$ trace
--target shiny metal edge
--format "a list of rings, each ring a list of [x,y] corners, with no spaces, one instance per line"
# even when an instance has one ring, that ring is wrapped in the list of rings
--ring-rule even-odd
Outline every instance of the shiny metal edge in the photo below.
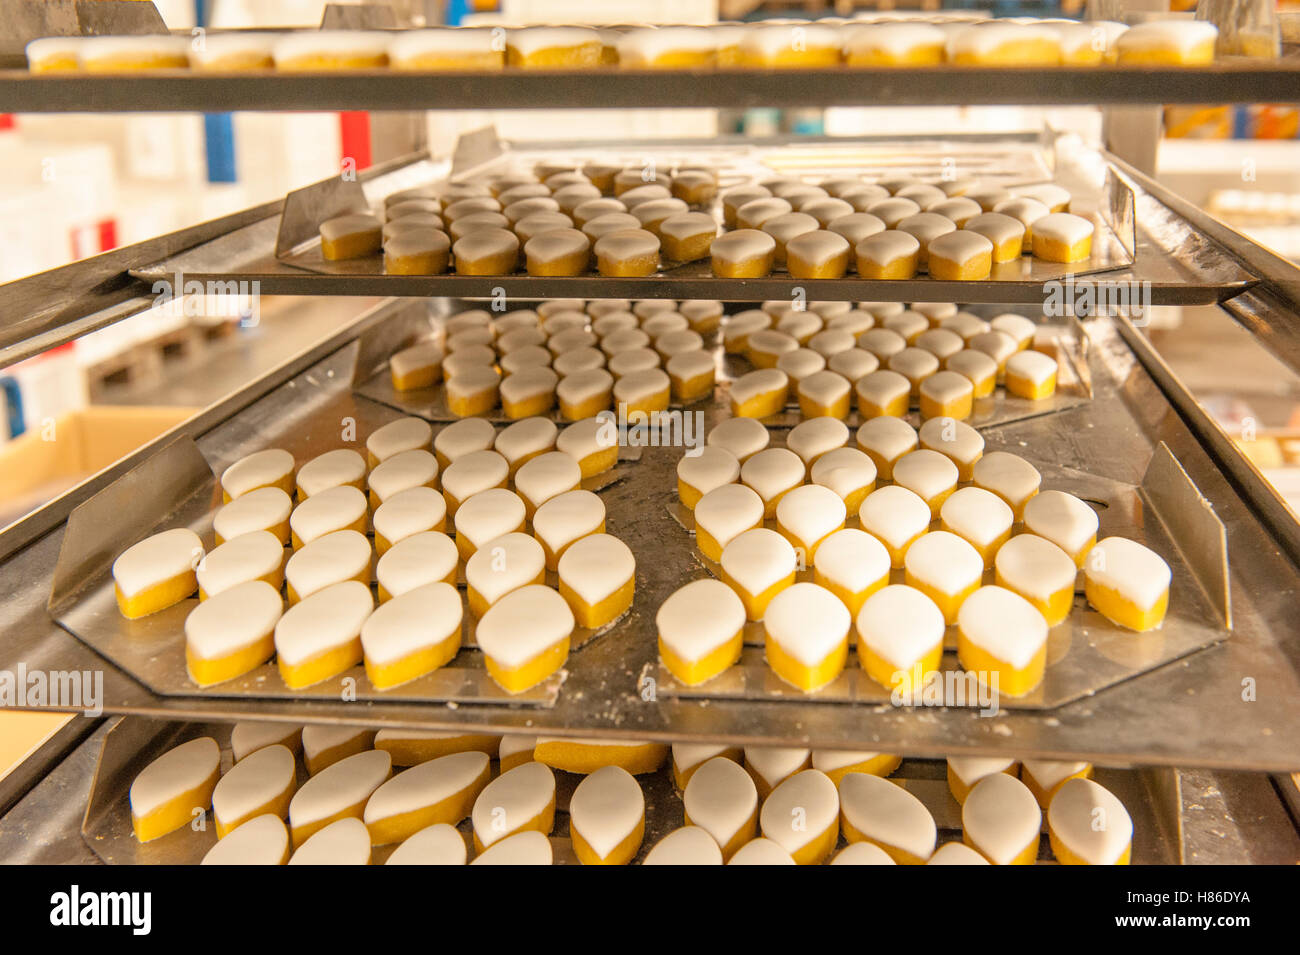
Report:
[[[1161,356],[1156,348],[1126,316],[1112,316],[1115,328],[1176,411],[1245,501],[1261,517],[1261,522],[1284,548],[1292,561],[1300,565],[1300,524],[1278,492],[1245,455],[1240,452],[1220,426],[1205,410]]]
[[[1227,629],[1232,629],[1231,590],[1226,529],[1209,502],[1201,493],[1164,441],[1157,444],[1142,479],[1141,489],[1206,595],[1214,605]]]

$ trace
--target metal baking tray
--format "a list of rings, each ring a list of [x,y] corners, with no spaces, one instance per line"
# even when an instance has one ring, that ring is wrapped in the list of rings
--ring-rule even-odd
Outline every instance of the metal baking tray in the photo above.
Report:
[[[836,68],[800,71],[782,70],[649,71],[633,70],[505,70],[494,73],[381,71],[308,74],[246,73],[217,74],[174,71],[107,77],[32,75],[17,69],[0,72],[0,112],[62,112],[358,110],[460,110],[481,108],[486,102],[499,109],[564,108],[796,108],[850,106],[883,102],[901,106],[1000,104],[1007,105],[1297,102],[1300,98],[1300,71],[1293,59],[1273,61],[1227,58],[1211,66],[1196,68],[1102,67],[1004,68],[990,67]]]
[[[197,603],[196,596],[147,617],[129,621],[117,609],[110,569],[124,542],[167,528],[188,526],[210,545],[212,517],[221,500],[219,485],[208,462],[191,439],[181,437],[83,503],[70,515],[59,558],[52,577],[48,605],[51,616],[63,627],[159,694],[256,698],[410,702],[462,704],[490,702],[524,706],[552,706],[568,673],[567,668],[535,687],[518,694],[506,693],[488,675],[475,641],[475,620],[465,607],[461,652],[447,665],[413,681],[382,691],[374,690],[360,665],[339,676],[297,691],[285,687],[273,662],[235,679],[206,689],[195,686],[187,675],[184,652],[184,620]],[[632,475],[640,448],[621,448],[619,463],[610,471],[582,480],[583,488],[599,493]],[[621,625],[622,617],[595,631],[578,627],[570,640],[575,652],[594,638]],[[359,433],[366,433],[396,416],[382,407]],[[411,325],[409,319],[392,322],[398,329]],[[309,455],[320,453],[315,442]]]
[[[290,194],[283,219],[268,219],[162,259],[137,265],[130,274],[148,282],[171,280],[178,273],[195,282],[256,281],[265,294],[365,294],[524,299],[556,297],[701,298],[741,301],[780,299],[942,301],[1042,304],[1067,276],[1095,272],[1107,281],[1134,287],[1156,304],[1212,304],[1243,291],[1256,277],[1190,230],[1180,218],[1142,207],[1143,187],[1130,176],[1115,174],[1104,155],[1090,150],[1060,152],[1047,137],[1022,135],[993,138],[930,137],[784,142],[721,141],[635,144],[615,147],[582,143],[507,148],[490,129],[463,136],[454,163],[424,181],[526,166],[543,159],[568,161],[596,155],[609,161],[666,170],[683,161],[717,168],[723,188],[756,175],[801,175],[811,179],[867,170],[884,175],[939,175],[943,170],[1006,185],[1055,179],[1089,204],[1098,228],[1097,257],[1082,270],[1028,258],[999,266],[997,276],[983,281],[941,281],[922,276],[910,280],[882,281],[858,278],[797,280],[780,273],[761,279],[723,279],[713,276],[707,261],[682,265],[642,278],[494,276],[383,276],[381,258],[326,263],[320,256],[317,228],[322,219],[357,205],[359,185],[332,179]],[[386,175],[367,179],[363,193],[369,203],[412,182],[407,173],[399,186]]]
[[[948,627],[942,666],[920,706],[940,705],[972,708],[990,716],[1002,708],[1048,710],[1085,697],[1231,637],[1231,621],[1225,529],[1164,444],[1160,444],[1138,487],[1037,460],[1029,448],[1023,455],[1043,473],[1043,487],[1070,492],[1098,509],[1101,524],[1097,538],[1119,535],[1142,542],[1166,559],[1173,571],[1169,612],[1161,628],[1140,635],[1116,626],[1086,604],[1080,579],[1070,617],[1049,632],[1044,682],[1022,698],[979,693],[965,679],[956,657],[956,628]],[[777,678],[765,662],[762,648],[766,635],[761,623],[746,624],[741,661],[716,678],[694,687],[679,683],[661,662],[647,664],[641,680],[663,696],[699,700],[770,700],[891,705],[891,692],[867,676],[853,657],[835,682],[809,695]],[[676,502],[667,510],[685,531],[693,532],[693,513]],[[706,573],[720,578],[720,566],[695,551],[695,560]],[[812,582],[812,568],[801,568],[797,579]],[[903,583],[902,570],[891,571],[891,583]],[[849,516],[846,527],[859,527],[856,515]],[[851,628],[850,644],[856,646],[857,632]],[[993,583],[993,573],[988,571],[983,583]]]
[[[82,825],[81,837],[99,859],[109,865],[197,865],[217,841],[210,809],[201,832],[188,826],[143,845],[134,838],[128,795],[133,778],[159,754],[190,739],[211,735],[221,746],[223,775],[234,764],[229,745],[230,725],[219,723],[166,723],[126,717],[104,736]],[[1132,864],[1182,864],[1177,773],[1170,769],[1133,770],[1097,768],[1093,777],[1121,800],[1134,822]],[[961,808],[949,791],[944,761],[906,759],[890,778],[917,797],[929,809],[939,831],[939,844],[961,840]],[[640,863],[659,840],[685,823],[681,796],[673,781],[670,759],[658,772],[637,776],[646,800],[645,837],[634,863]],[[569,836],[568,801],[582,776],[557,770],[557,816],[551,839],[556,865],[578,864]],[[1054,864],[1044,822],[1037,863]],[[397,846],[375,847],[371,864],[383,864]],[[473,830],[467,819],[457,827],[469,842]],[[299,758],[299,785],[308,778]],[[848,845],[842,835],[836,850]]]
[[[45,607],[66,526],[33,517],[42,537],[21,523],[0,540],[0,668],[54,671],[89,670],[103,673],[105,712],[207,720],[260,719],[449,730],[471,725],[490,731],[610,738],[717,741],[897,751],[919,756],[1014,753],[1040,758],[1085,758],[1101,764],[1192,765],[1290,772],[1300,765],[1300,740],[1290,729],[1300,721],[1300,673],[1294,659],[1294,594],[1300,587],[1300,570],[1270,538],[1270,525],[1254,514],[1107,317],[1085,321],[1093,399],[1072,409],[984,429],[988,450],[1011,451],[1129,485],[1138,485],[1155,446],[1164,441],[1228,529],[1233,638],[1051,711],[1003,709],[994,720],[957,708],[928,708],[923,712],[870,705],[831,706],[785,701],[697,701],[644,693],[639,681],[646,664],[655,662],[654,613],[669,593],[700,572],[691,539],[665,510],[675,497],[674,471],[681,448],[645,447],[634,478],[604,490],[610,532],[629,542],[638,556],[637,597],[622,624],[574,655],[568,678],[553,707],[524,707],[502,703],[453,706],[415,702],[372,702],[158,694],[53,623]],[[322,348],[236,393],[191,426],[204,457],[216,471],[263,446],[283,446],[303,460],[335,445],[341,420],[351,418],[363,435],[396,413],[352,391],[351,382],[360,331],[427,303],[389,304],[361,316],[351,343],[342,332]],[[1242,680],[1249,675],[1262,689],[1252,703],[1242,703]],[[130,457],[109,475],[123,474],[148,455]],[[85,499],[80,491],[54,509]]]

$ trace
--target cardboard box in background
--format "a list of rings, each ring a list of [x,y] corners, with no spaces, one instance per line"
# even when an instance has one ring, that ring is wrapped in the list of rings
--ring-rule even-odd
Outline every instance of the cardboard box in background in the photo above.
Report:
[[[93,406],[52,419],[44,426],[36,422],[27,432],[0,448],[0,528],[5,526],[114,463],[160,435],[192,417],[198,409],[187,407],[123,407]]]

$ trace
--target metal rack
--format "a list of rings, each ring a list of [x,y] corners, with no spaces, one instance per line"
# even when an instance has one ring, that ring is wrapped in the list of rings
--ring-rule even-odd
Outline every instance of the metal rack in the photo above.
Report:
[[[656,560],[639,571],[637,602],[626,623],[582,651],[587,657],[549,708],[167,696],[152,692],[55,625],[45,610],[49,587],[70,510],[181,436],[191,437],[211,465],[275,443],[294,448],[308,440],[314,423],[353,415],[362,434],[398,413],[351,390],[360,337],[424,306],[394,300],[360,313],[352,323],[0,535],[0,669],[104,670],[105,711],[171,720],[231,721],[243,718],[503,732],[864,748],[930,758],[954,752],[1085,759],[1109,766],[1218,767],[1171,777],[1269,808],[1272,827],[1290,823],[1266,777],[1224,770],[1289,771],[1300,765],[1300,663],[1291,622],[1300,575],[1300,534],[1268,486],[1232,448],[1160,360],[1138,327],[1123,317],[1088,320],[1093,401],[1051,417],[1007,423],[986,433],[989,449],[1031,447],[1047,461],[1136,485],[1158,443],[1166,444],[1227,526],[1235,634],[1225,642],[1056,709],[1004,711],[992,720],[955,707],[919,712],[878,705],[818,707],[796,703],[653,698],[641,676],[654,659],[653,614],[689,562],[689,541],[666,513],[677,451],[647,448],[637,479],[609,491],[626,522],[612,532],[656,543]],[[867,101],[913,104],[1300,101],[1300,64],[1285,61],[1269,65],[1225,63],[1203,70],[834,70],[787,74],[723,71],[708,74],[615,72],[481,75],[376,73],[326,77],[177,75],[86,80],[0,73],[0,111],[462,109],[488,102],[501,108],[855,105]],[[751,302],[788,295],[791,280],[723,281],[692,268],[643,280],[348,276],[304,272],[274,258],[282,205],[276,202],[0,287],[0,303],[11,318],[0,329],[0,364],[40,351],[149,307],[153,280],[179,271],[196,280],[256,279],[264,294],[439,296],[470,299],[503,287],[513,300],[545,297],[712,298]],[[1096,155],[1133,193],[1139,235],[1134,267],[1105,274],[1112,281],[1149,281],[1154,304],[1220,304],[1281,358],[1300,370],[1300,271],[1201,213],[1116,157]],[[808,283],[810,297],[1042,304],[1041,283],[871,283],[855,281]],[[453,164],[413,156],[364,173],[366,193],[377,197],[420,178],[465,171],[498,158],[473,149]],[[1257,861],[1243,822],[1234,853],[1216,851],[1178,795],[1172,822],[1179,861]],[[98,751],[98,733],[30,795],[76,792]],[[1067,184],[1087,171],[1060,157],[1054,174]],[[0,847],[15,845],[15,825],[32,826],[0,820]],[[1258,699],[1242,701],[1244,677],[1260,681]],[[677,149],[741,148],[715,144],[676,144]],[[768,151],[786,144],[748,144],[742,148]]]

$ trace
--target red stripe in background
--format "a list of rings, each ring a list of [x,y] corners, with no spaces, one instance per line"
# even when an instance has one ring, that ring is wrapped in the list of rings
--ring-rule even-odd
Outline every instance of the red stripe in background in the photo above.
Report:
[[[99,251],[103,252],[111,250],[117,247],[117,224],[115,219],[110,218],[100,221],[97,226],[99,245]]]
[[[15,116],[12,114],[4,113],[0,113],[0,131],[12,129],[16,127]]]
[[[369,113],[364,111],[340,112],[341,153],[344,160],[351,159],[355,162],[355,169],[359,171],[368,168],[372,163],[370,119]]]

